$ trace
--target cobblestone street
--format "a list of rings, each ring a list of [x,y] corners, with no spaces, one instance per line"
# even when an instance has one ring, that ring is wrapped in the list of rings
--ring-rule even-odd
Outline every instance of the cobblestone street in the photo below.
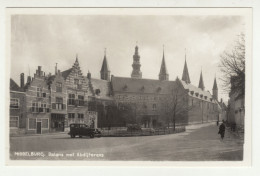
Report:
[[[11,147],[10,152],[11,159],[37,159],[44,160],[48,159],[65,160],[124,160],[145,161],[149,160],[162,161],[198,161],[239,160],[243,160],[243,139],[227,131],[223,142],[218,134],[218,127],[214,124],[203,124],[198,125],[188,126],[186,132],[177,134],[153,136],[129,137],[108,137],[89,139],[91,138],[76,138],[72,139],[66,134],[17,137],[11,137],[10,140]],[[34,155],[41,155],[39,156],[32,156]]]

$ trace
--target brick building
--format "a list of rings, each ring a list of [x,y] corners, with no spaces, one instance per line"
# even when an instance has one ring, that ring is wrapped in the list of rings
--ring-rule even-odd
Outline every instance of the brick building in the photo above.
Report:
[[[239,96],[239,93],[234,91],[234,79],[236,79],[235,77],[231,77],[231,90],[229,94],[229,99],[230,97],[228,104],[228,115],[227,119],[228,123],[232,124],[240,128],[244,128],[245,118],[245,97],[243,96]]]
[[[135,48],[135,53],[133,57],[133,70],[131,78],[127,78],[112,76],[111,83],[114,99],[120,109],[130,108],[135,121],[145,127],[156,127],[164,125],[170,122],[174,112],[175,112],[175,120],[177,124],[201,123],[218,120],[219,112],[217,98],[218,91],[216,86],[213,87],[213,95],[208,91],[205,90],[202,72],[201,73],[198,87],[191,84],[189,76],[188,68],[185,55],[185,60],[182,79],[176,78],[176,81],[169,81],[169,76],[166,65],[164,53],[163,54],[161,66],[158,80],[148,79],[142,79],[142,75],[140,69],[140,58],[137,45]],[[176,110],[171,110],[172,104],[176,104]],[[176,102],[171,102],[174,97],[180,97],[174,101]],[[216,78],[214,84],[216,85]]]
[[[26,124],[26,123],[25,119],[27,115],[26,108],[26,98],[25,93],[17,84],[13,79],[10,79],[10,103],[9,116],[10,114],[9,120],[10,134],[23,133],[25,132]],[[24,84],[24,75],[22,72],[21,77],[21,84]]]
[[[137,45],[134,50],[131,78],[124,77],[110,76],[107,57],[105,52],[100,72],[100,79],[91,78],[91,72],[84,76],[80,68],[78,56],[71,68],[62,72],[58,70],[56,64],[54,76],[50,74],[46,75],[39,66],[33,78],[29,76],[26,84],[24,86],[24,75],[21,73],[21,88],[11,80],[10,95],[11,93],[10,122],[11,128],[23,128],[26,133],[44,133],[65,131],[70,123],[85,123],[91,126],[96,127],[124,126],[130,123],[137,123],[145,127],[159,127],[169,125],[173,123],[179,124],[202,123],[211,121],[215,121],[219,119],[218,96],[218,90],[215,78],[212,94],[205,90],[202,71],[201,73],[198,87],[191,84],[185,54],[185,59],[182,79],[177,78],[173,81],[169,81],[169,77],[164,52],[163,55],[158,80],[154,79],[146,79],[142,78],[141,66],[140,61],[139,49]],[[17,102],[16,97],[23,108],[19,110],[17,117],[16,112]]]

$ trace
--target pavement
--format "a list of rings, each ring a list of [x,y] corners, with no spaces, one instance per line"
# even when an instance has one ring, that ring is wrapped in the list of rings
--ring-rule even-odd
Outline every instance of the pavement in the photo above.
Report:
[[[218,128],[215,123],[192,125],[186,127],[186,132],[182,133],[165,135],[153,136],[123,137],[96,138],[92,139],[88,138],[70,138],[69,135],[63,133],[59,134],[36,136],[32,136],[10,137],[10,158],[17,160],[99,160],[109,160],[142,161],[238,161],[243,159],[243,146],[244,140],[227,131],[224,140],[221,140],[218,134]]]

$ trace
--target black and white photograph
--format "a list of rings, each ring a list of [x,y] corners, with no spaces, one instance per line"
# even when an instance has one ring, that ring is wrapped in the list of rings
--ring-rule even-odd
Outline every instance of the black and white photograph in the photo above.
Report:
[[[209,9],[175,8],[115,8],[25,9],[9,9],[7,21],[8,42],[7,62],[9,69],[7,99],[8,106],[6,120],[7,127],[6,132],[8,140],[7,150],[9,162],[38,161],[74,161],[89,162],[103,161],[109,164],[110,161],[130,162],[182,162],[183,167],[188,162],[212,162],[243,163],[251,159],[251,119],[250,112],[251,90],[250,86],[251,50],[251,9],[213,8]]]

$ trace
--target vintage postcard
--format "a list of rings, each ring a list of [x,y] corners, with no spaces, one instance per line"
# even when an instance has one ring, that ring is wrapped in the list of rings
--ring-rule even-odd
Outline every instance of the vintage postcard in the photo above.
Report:
[[[6,156],[7,165],[68,165],[102,165],[149,166],[251,166],[251,91],[252,9],[248,8],[67,8],[7,8],[6,13],[6,36],[7,69],[6,106],[7,110],[6,119]]]

